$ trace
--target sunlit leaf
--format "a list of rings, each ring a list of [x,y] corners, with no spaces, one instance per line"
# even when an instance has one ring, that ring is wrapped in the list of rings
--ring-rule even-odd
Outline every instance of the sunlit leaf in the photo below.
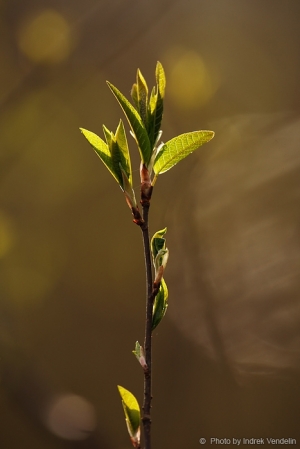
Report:
[[[140,116],[145,126],[145,128],[147,128],[148,116],[148,87],[146,82],[140,70],[138,68],[137,75],[137,90],[138,108]]]
[[[149,106],[149,110],[152,115],[155,109],[156,103],[156,89],[154,86],[153,88],[150,95],[149,104],[148,102]]]
[[[156,69],[156,89],[153,89],[150,96],[149,104],[149,108],[148,131],[151,146],[153,149],[156,142],[161,125],[163,113],[163,102],[165,91],[166,80],[164,70],[162,64],[159,62],[157,62]]]
[[[111,155],[111,148],[113,136],[113,133],[104,125],[102,125],[104,135],[109,149]]]
[[[80,130],[85,137],[93,148],[104,164],[118,183],[119,185],[120,181],[114,170],[113,162],[112,159],[110,151],[108,146],[99,136],[92,132],[82,128],[80,128]]]
[[[179,162],[205,143],[209,142],[214,136],[214,131],[195,131],[180,135],[172,139],[163,145],[156,157],[154,163],[153,168],[156,175],[164,173],[170,169]]]
[[[135,136],[137,141],[142,160],[146,165],[149,163],[151,156],[151,149],[149,140],[147,132],[142,120],[138,112],[119,90],[109,82],[107,81],[109,87],[119,103],[124,112],[126,117]]]
[[[139,405],[136,399],[132,393],[121,386],[118,385],[118,389],[121,397],[127,426],[129,434],[131,438],[132,442],[135,447],[138,447],[139,443],[140,435],[140,410]]]
[[[122,156],[121,157],[121,162],[122,166],[126,173],[129,181],[132,186],[132,172],[130,156],[127,140],[123,122],[121,119],[117,128],[115,136],[117,145]]]
[[[134,104],[137,109],[138,109],[138,98],[137,89],[137,85],[138,84],[134,83],[131,90],[131,96]]]
[[[164,280],[165,279],[162,279],[159,291],[155,298],[153,306],[152,328],[152,330],[154,330],[160,322],[164,316],[166,312],[168,305],[167,303],[168,299],[168,291],[167,286]]]
[[[103,162],[109,170],[123,190],[125,191],[124,180],[132,186],[132,172],[129,151],[124,126],[121,119],[117,128],[116,135],[103,125],[103,130],[106,141],[106,143],[98,136],[91,132],[81,128],[81,131],[87,139]],[[127,190],[131,196],[132,191],[132,187]],[[124,173],[121,172],[123,168]]]
[[[154,131],[154,141],[155,141],[160,130],[162,120],[163,112],[163,101],[165,92],[166,80],[164,70],[160,62],[157,62],[156,71],[157,93],[156,110],[155,114]]]
[[[118,179],[120,185],[123,189],[123,178],[120,167],[121,164],[124,169],[129,179],[131,175],[131,168],[130,164],[129,153],[124,127],[120,120],[116,133],[116,135],[111,131],[103,124],[103,130],[106,140],[111,156],[113,166],[113,170]],[[117,136],[118,136],[121,147],[117,141]]]

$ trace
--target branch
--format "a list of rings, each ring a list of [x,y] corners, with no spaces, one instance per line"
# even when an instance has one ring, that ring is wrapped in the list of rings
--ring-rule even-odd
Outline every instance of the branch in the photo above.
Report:
[[[145,332],[144,346],[145,358],[147,367],[144,371],[144,391],[143,414],[142,418],[144,433],[145,449],[151,449],[151,401],[152,397],[151,390],[151,381],[152,345],[152,325],[153,303],[154,300],[153,289],[151,255],[148,222],[148,216],[150,204],[148,201],[143,204],[143,223],[141,227],[143,239],[146,274],[146,309]]]

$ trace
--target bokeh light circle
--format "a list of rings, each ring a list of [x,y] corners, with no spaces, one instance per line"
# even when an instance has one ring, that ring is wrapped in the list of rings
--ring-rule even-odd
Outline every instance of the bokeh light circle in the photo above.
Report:
[[[18,41],[19,47],[23,54],[27,56],[27,58],[36,63],[56,64],[66,59],[70,53],[73,45],[73,38],[70,25],[66,19],[61,14],[54,10],[48,9],[33,16],[24,23],[20,28]]]

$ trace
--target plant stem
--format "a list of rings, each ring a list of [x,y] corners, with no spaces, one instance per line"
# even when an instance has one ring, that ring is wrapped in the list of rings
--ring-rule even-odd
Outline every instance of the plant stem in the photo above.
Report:
[[[143,218],[144,222],[141,227],[143,239],[146,274],[146,310],[145,331],[144,348],[145,358],[147,366],[144,370],[144,391],[143,414],[142,420],[144,431],[144,449],[151,449],[151,401],[152,397],[151,390],[151,383],[152,343],[152,325],[153,303],[154,299],[151,260],[151,255],[148,222],[148,216],[150,203],[143,204]]]

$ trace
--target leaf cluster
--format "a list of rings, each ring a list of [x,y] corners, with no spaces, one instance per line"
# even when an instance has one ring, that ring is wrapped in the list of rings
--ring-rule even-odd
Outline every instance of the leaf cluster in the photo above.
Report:
[[[131,128],[131,133],[135,140],[141,157],[142,165],[147,168],[150,176],[153,170],[152,186],[154,185],[158,175],[166,172],[187,156],[205,143],[210,141],[214,135],[214,131],[195,131],[183,134],[173,138],[167,142],[159,144],[162,133],[161,126],[163,116],[166,81],[164,69],[161,63],[157,62],[155,73],[156,85],[152,89],[150,95],[147,82],[138,68],[137,72],[136,81],[133,85],[131,95],[133,104],[111,83],[107,81],[108,86],[120,105]],[[81,131],[127,196],[134,203],[135,199],[132,187],[132,173],[129,150],[123,124],[121,120],[115,134],[103,126],[103,130],[106,142],[97,135],[81,127]]]

